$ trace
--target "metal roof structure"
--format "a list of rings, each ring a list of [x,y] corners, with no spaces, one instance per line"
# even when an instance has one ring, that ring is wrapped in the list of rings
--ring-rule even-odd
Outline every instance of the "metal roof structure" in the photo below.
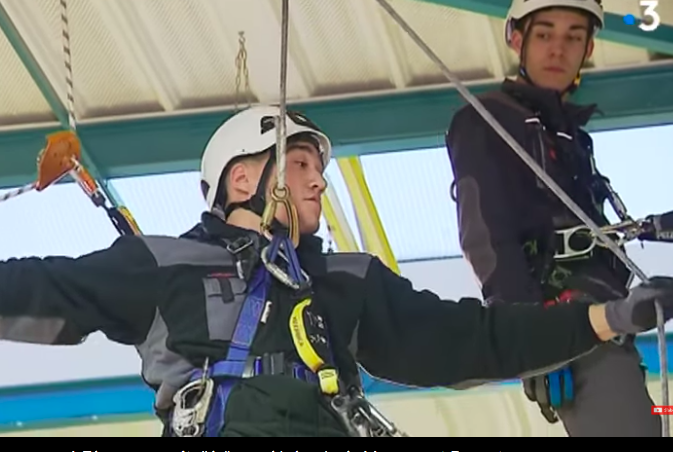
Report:
[[[279,100],[280,2],[271,0],[69,0],[68,7],[78,133],[100,177],[117,177],[196,169],[200,153],[211,132],[241,103],[274,102]],[[454,111],[465,102],[442,74],[375,0],[290,0],[288,100],[309,115],[334,138],[337,157],[442,146],[442,135]],[[31,182],[35,174],[35,156],[44,143],[45,134],[68,125],[64,109],[65,83],[59,0],[1,0],[0,5],[0,97],[0,188]],[[583,88],[577,94],[578,101],[598,102],[605,114],[591,124],[592,131],[673,122],[673,2],[660,1],[657,10],[661,20],[658,30],[648,33],[621,20],[624,14],[644,17],[638,0],[604,0],[608,22],[589,65]],[[514,55],[504,46],[503,31],[509,0],[390,0],[392,6],[462,80],[476,92],[490,88],[516,70]],[[236,57],[239,51],[239,31],[244,33],[250,91],[246,93],[245,74],[241,74],[238,98]]]

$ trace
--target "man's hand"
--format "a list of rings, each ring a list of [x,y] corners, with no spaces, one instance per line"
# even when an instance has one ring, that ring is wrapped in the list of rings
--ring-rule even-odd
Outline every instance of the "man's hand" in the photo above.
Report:
[[[673,242],[673,211],[658,215],[651,215],[645,218],[642,224],[643,232],[637,236],[639,240],[648,241]]]
[[[591,307],[590,314],[592,325],[600,338],[606,340],[616,335],[627,334],[636,334],[656,328],[656,318],[655,301],[661,302],[664,314],[664,321],[670,320],[673,316],[673,278],[657,276],[649,279],[648,283],[641,284],[632,289],[626,298],[608,302],[603,306],[596,305]]]

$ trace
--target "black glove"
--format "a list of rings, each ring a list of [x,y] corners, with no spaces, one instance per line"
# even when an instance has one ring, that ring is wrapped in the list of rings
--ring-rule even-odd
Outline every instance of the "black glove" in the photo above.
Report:
[[[632,289],[626,298],[609,302],[605,304],[606,320],[611,330],[618,334],[636,334],[656,328],[656,319],[655,300],[661,304],[664,312],[664,321],[670,320],[673,316],[673,278],[657,276],[649,279],[648,283],[641,284]]]
[[[638,239],[646,241],[673,242],[673,212],[668,212],[663,214],[646,216],[642,224],[643,232],[638,235]]]

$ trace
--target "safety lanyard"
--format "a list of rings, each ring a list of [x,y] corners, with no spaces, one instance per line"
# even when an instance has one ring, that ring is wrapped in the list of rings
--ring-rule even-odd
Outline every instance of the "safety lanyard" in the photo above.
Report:
[[[335,365],[326,323],[324,319],[312,309],[311,285],[310,278],[302,270],[292,242],[288,237],[274,237],[269,249],[269,262],[274,262],[276,256],[282,246],[288,265],[288,276],[294,284],[290,285],[300,296],[300,300],[295,306],[291,314],[289,326],[295,348],[302,362],[313,372],[318,376],[322,392],[327,395],[336,395],[339,391],[339,376]]]

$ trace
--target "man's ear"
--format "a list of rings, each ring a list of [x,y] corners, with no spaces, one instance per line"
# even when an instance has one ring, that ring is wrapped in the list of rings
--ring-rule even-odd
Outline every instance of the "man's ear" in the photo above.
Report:
[[[587,52],[585,60],[588,60],[593,54],[593,53],[595,46],[595,41],[593,38],[589,38],[589,40],[587,48]]]
[[[518,30],[514,30],[511,37],[511,42],[510,47],[516,52],[518,57],[521,58],[522,49],[523,45],[524,37],[522,32]]]
[[[251,195],[251,174],[249,173],[250,169],[244,162],[236,162],[230,169],[228,177],[229,182],[228,184],[230,193],[237,193],[243,195]]]

